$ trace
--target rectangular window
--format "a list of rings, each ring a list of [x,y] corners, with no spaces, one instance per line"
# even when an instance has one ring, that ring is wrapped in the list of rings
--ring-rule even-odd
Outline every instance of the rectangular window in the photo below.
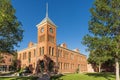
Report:
[[[74,63],[73,65],[73,70],[74,68]]]
[[[34,58],[36,55],[36,50],[34,48]]]
[[[12,59],[10,57],[9,62],[12,62]]]
[[[60,54],[59,56],[60,52],[58,49],[57,56],[58,57],[60,57]]]
[[[61,63],[61,70],[62,68],[62,61]]]
[[[62,57],[62,50],[58,50],[58,57]]]
[[[60,50],[60,57],[62,57],[62,50]]]
[[[63,56],[65,59],[65,51],[63,51]]]
[[[23,55],[22,59],[24,60],[24,52]]]
[[[34,66],[35,69],[35,63],[33,64]]]
[[[20,53],[19,59],[21,60],[21,55]]]
[[[44,53],[44,47],[42,47],[42,56]]]
[[[54,54],[54,48],[52,48],[52,57]]]
[[[71,58],[73,61],[74,57],[74,56],[75,55],[71,54]]]
[[[28,60],[30,64],[31,61],[31,52],[29,52],[28,55]]]
[[[58,62],[58,66],[60,70],[60,62]]]
[[[27,59],[26,58],[26,52],[24,52],[23,55],[23,60]]]
[[[51,53],[51,47],[49,47],[49,56]]]
[[[39,50],[40,56],[42,51],[40,46]]]
[[[67,69],[69,69],[69,63],[67,63]]]
[[[68,70],[68,64],[67,62],[66,67]]]
[[[78,69],[80,69],[80,64],[78,64]]]
[[[23,60],[26,59],[26,52],[24,52],[23,55]]]
[[[68,59],[68,53],[66,51],[66,59]]]
[[[64,64],[64,70],[65,68],[65,62]]]
[[[65,64],[65,70],[66,68],[66,62]]]

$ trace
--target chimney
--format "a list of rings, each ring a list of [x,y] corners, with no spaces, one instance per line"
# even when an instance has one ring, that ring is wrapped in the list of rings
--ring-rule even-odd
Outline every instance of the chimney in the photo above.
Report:
[[[29,48],[33,46],[35,44],[33,42],[29,42],[28,47]]]
[[[64,48],[67,48],[67,45],[64,43],[63,42],[60,46]]]
[[[76,52],[80,52],[78,48],[77,48],[73,50]]]

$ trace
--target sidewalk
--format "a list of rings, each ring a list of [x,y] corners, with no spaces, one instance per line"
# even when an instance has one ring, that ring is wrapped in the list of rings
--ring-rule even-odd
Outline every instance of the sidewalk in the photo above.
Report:
[[[46,74],[45,73],[42,77],[37,79],[38,80],[50,80],[49,76]]]

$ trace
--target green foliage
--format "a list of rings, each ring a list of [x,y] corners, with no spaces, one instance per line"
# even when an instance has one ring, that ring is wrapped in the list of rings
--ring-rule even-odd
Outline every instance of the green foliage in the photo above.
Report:
[[[44,54],[44,59],[42,60],[38,60],[37,63],[36,72],[39,73],[44,73],[42,72],[47,71],[49,73],[54,71],[54,66],[55,64],[53,60],[49,57],[45,55]]]
[[[95,63],[99,63],[99,64],[103,63],[108,60],[111,59],[115,59],[116,61],[115,60],[116,66],[116,80],[119,80],[119,66],[118,61],[120,58],[120,0],[95,0],[94,3],[94,4],[90,10],[91,14],[91,18],[89,22],[89,30],[90,34],[86,35],[83,39],[83,44],[87,46],[89,51],[90,51],[90,59],[87,60],[90,62],[94,61]],[[92,59],[93,57],[94,59],[94,60]]]
[[[45,67],[44,62],[45,61],[40,61],[40,65],[39,63],[40,67],[40,71],[43,72]]]
[[[48,71],[51,72],[53,71],[54,66],[54,62],[51,60],[48,65]]]
[[[14,56],[12,60],[12,66],[11,64],[12,70],[17,71],[18,60],[17,59],[17,53],[14,53],[13,56]]]
[[[19,71],[19,73],[22,73],[24,69],[25,68],[21,68]]]
[[[12,5],[11,2],[11,0],[0,0],[0,52],[13,52],[14,50],[14,46],[19,46],[16,44],[22,40],[23,36],[23,31],[21,27],[21,23],[18,21],[16,16],[15,15],[15,10]]]
[[[88,73],[86,74],[68,74],[59,76],[55,76],[51,77],[51,80],[115,80],[115,75],[110,73]]]
[[[3,58],[4,60],[3,56],[0,56],[0,63],[1,63],[4,61]]]
[[[120,37],[120,0],[95,0],[93,7],[90,9],[91,15],[92,13],[91,18],[89,22],[89,30],[90,34],[88,34],[85,36],[84,36],[83,40],[83,44],[87,46],[89,48],[86,50],[90,51],[90,55],[88,56],[90,56],[88,60],[89,62],[93,62],[97,63],[106,61],[110,59],[115,59],[113,58],[119,57],[120,51],[120,39],[119,41]],[[117,55],[116,53],[117,51]]]
[[[36,73],[43,73],[44,69],[45,69],[44,62],[43,60],[38,60],[37,62]]]

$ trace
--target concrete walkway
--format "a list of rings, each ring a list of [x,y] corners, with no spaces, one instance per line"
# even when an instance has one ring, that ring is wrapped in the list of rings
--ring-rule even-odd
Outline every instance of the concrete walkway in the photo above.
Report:
[[[43,75],[43,76],[37,79],[38,80],[50,80],[49,76],[46,74]]]

